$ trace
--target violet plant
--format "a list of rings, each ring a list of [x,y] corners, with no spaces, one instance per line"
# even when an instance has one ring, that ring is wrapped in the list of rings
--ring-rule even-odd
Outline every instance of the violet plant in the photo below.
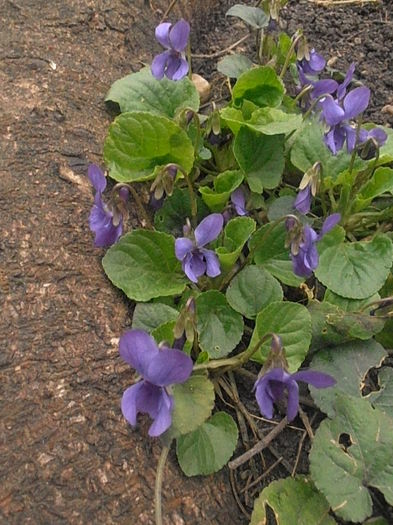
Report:
[[[281,430],[291,421],[303,423],[312,441],[309,472],[265,486],[254,507],[250,525],[264,522],[266,501],[280,515],[274,495],[288,493],[316,524],[322,514],[326,524],[335,523],[334,514],[342,520],[363,521],[374,513],[369,489],[380,491],[389,505],[393,504],[393,461],[390,449],[393,438],[393,414],[389,396],[393,385],[392,369],[382,364],[393,344],[392,306],[393,136],[391,130],[364,121],[363,116],[370,99],[369,87],[354,85],[355,68],[352,64],[341,83],[325,72],[326,60],[317,49],[310,49],[302,32],[290,36],[276,29],[283,0],[263,0],[258,7],[235,5],[226,14],[242,19],[258,37],[256,62],[234,55],[224,58],[217,69],[231,78],[227,104],[202,111],[196,87],[188,76],[190,66],[185,56],[191,26],[184,20],[159,24],[155,38],[166,50],[153,58],[152,65],[115,82],[105,99],[119,105],[119,114],[110,127],[104,146],[104,161],[110,178],[117,182],[106,200],[103,194],[108,182],[102,170],[92,164],[88,176],[96,192],[89,222],[98,247],[109,247],[102,262],[107,276],[135,305],[131,329],[120,338],[120,355],[141,377],[124,392],[121,406],[125,418],[133,428],[148,415],[152,421],[148,434],[162,441],[163,451],[158,470],[156,490],[156,524],[162,524],[160,486],[166,456],[174,440],[179,463],[186,476],[214,473],[228,463],[234,472],[261,451],[266,437],[260,441],[254,417],[264,416],[260,424],[267,429],[272,418]],[[311,398],[326,418],[313,428],[299,394],[299,382],[310,385]],[[127,224],[127,206],[138,206],[140,227],[132,230]],[[258,442],[249,450],[232,461],[249,443],[247,425]],[[378,369],[378,392],[366,376],[370,368]],[[238,395],[255,394],[253,410]],[[340,435],[349,435],[351,446],[342,448]],[[142,195],[150,192],[152,205],[145,205]],[[274,426],[268,436],[279,434]]]

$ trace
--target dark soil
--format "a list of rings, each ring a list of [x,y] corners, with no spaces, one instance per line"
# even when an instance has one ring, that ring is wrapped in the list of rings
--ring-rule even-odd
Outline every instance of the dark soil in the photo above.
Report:
[[[152,504],[155,469],[160,449],[159,443],[146,437],[146,420],[134,432],[122,418],[119,403],[123,390],[132,382],[132,371],[118,359],[117,339],[130,323],[130,305],[105,277],[100,264],[102,253],[93,247],[87,221],[92,198],[85,171],[89,162],[101,163],[102,144],[111,119],[102,102],[111,82],[149,62],[158,49],[151,38],[161,13],[152,9],[161,3],[138,0],[3,0],[0,5],[0,79],[0,117],[2,136],[0,175],[0,210],[2,221],[0,238],[1,348],[0,439],[1,447],[0,522],[8,524],[153,524]],[[378,122],[393,121],[381,108],[393,103],[392,58],[393,15],[391,1],[378,5],[332,9],[318,8],[308,2],[290,2],[285,18],[291,31],[302,25],[313,44],[328,57],[338,56],[336,67],[346,66],[353,60],[359,64],[359,76],[374,92],[370,115]],[[166,523],[178,525],[240,524],[245,522],[232,495],[227,470],[206,478],[186,479],[181,473],[172,454],[167,467],[163,486]],[[236,1],[215,2],[208,13],[195,22],[194,52],[208,55],[231,44],[246,32],[241,22],[223,19],[223,13]],[[300,432],[288,430],[274,445],[277,454],[285,453],[288,468],[294,465]],[[212,73],[216,59],[194,59],[195,71]],[[272,477],[289,474],[282,464]],[[267,466],[275,461],[274,453],[266,453]],[[240,491],[244,482],[240,471],[236,477]],[[305,456],[299,463],[300,472],[306,468]],[[218,76],[213,78],[215,87],[223,84]],[[265,433],[272,427],[262,422]]]

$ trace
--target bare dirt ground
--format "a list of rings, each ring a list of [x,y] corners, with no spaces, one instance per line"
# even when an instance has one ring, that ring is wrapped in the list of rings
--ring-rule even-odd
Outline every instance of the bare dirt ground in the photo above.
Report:
[[[155,468],[161,446],[146,437],[146,422],[133,432],[122,417],[119,404],[123,390],[132,382],[132,371],[119,360],[117,344],[119,336],[130,323],[131,307],[103,275],[100,250],[94,250],[87,220],[93,196],[85,178],[88,162],[101,163],[102,144],[111,118],[102,102],[111,82],[149,62],[156,49],[152,36],[161,14],[153,9],[160,3],[136,0],[2,0],[0,7],[0,112],[1,134],[0,181],[0,299],[2,311],[0,322],[0,455],[1,461],[0,522],[7,524],[153,524],[152,504]],[[377,122],[392,120],[381,108],[393,102],[391,73],[393,13],[391,1],[378,6],[333,10],[317,9],[308,3],[291,2],[285,16],[291,29],[306,22],[306,32],[332,54],[340,52],[343,62],[360,61],[362,79],[376,89],[371,113]],[[166,524],[233,525],[245,522],[233,499],[226,471],[207,478],[185,479],[171,455],[163,483]],[[236,2],[226,1],[212,3],[208,16],[201,16],[195,27],[194,46],[197,53],[210,53],[227,46],[246,32],[241,23],[224,22],[221,15]],[[195,70],[213,72],[215,60],[195,60]],[[345,16],[346,25],[337,22],[337,16]],[[358,25],[365,20],[368,30]],[[353,54],[348,58],[343,45]]]

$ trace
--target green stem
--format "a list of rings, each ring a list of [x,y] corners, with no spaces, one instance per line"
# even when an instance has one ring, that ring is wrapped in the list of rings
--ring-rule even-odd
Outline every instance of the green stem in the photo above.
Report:
[[[186,50],[187,59],[189,66],[188,76],[191,81],[192,79],[192,63],[191,44],[189,39],[187,46],[187,52]]]
[[[189,194],[190,198],[191,210],[191,214],[192,216],[191,221],[194,228],[196,225],[197,207],[197,203],[192,184],[189,174],[179,165],[177,164],[173,164],[183,175],[186,181]]]
[[[198,365],[194,365],[193,371],[204,370],[213,370],[224,367],[228,370],[232,370],[238,368],[242,366],[258,351],[261,346],[268,338],[273,336],[274,334],[269,332],[262,337],[254,347],[243,352],[238,355],[231,358],[225,359],[214,360],[204,363]]]
[[[306,85],[299,93],[295,98],[294,101],[296,104],[302,97],[313,89],[313,87],[310,83],[309,85]]]
[[[127,187],[132,195],[133,198],[137,206],[140,215],[146,223],[146,227],[151,230],[155,230],[150,220],[150,218],[138,193],[132,185],[130,184],[129,184],[120,183],[115,185],[113,189],[115,190],[116,188],[123,187]]]
[[[163,525],[162,518],[162,483],[165,464],[167,459],[171,444],[170,442],[169,445],[164,445],[161,452],[157,467],[155,485],[155,497],[154,501],[155,507],[155,519],[156,525]]]
[[[196,136],[194,148],[194,154],[196,158],[198,153],[199,148],[199,144],[201,135],[201,130],[199,118],[197,113],[195,112],[193,112],[193,118],[196,128]]]
[[[355,146],[352,153],[349,168],[349,177],[352,173],[357,153],[357,149],[356,147],[358,143],[359,139],[360,130],[362,121],[360,117],[357,121],[356,136],[355,142]]]
[[[298,42],[303,36],[302,34],[299,34],[293,41],[290,48],[288,52],[283,66],[280,75],[279,75],[281,79],[283,78],[286,72],[295,49],[295,47]]]

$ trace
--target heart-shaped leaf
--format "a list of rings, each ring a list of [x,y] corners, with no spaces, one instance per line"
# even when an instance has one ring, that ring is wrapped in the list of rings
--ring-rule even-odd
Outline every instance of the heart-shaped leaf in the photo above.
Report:
[[[152,178],[156,167],[174,163],[180,165],[188,173],[192,169],[194,158],[194,149],[191,141],[184,130],[179,127],[176,123],[166,117],[145,112],[127,112],[118,116],[109,128],[109,132],[104,145],[104,158],[110,172],[110,176],[119,182],[129,182],[145,180]]]
[[[245,267],[242,271],[237,274],[231,282],[226,292],[228,302],[232,308],[246,317],[252,319],[265,307],[270,303],[282,300],[283,294],[281,286],[277,280],[267,271],[263,267],[255,265],[251,265]]]
[[[118,104],[121,112],[141,111],[153,113],[173,118],[180,109],[187,108],[193,109],[196,113],[199,109],[199,96],[195,86],[191,80],[187,77],[175,82],[170,80],[165,77],[160,80],[155,79],[151,73],[150,67],[146,67],[137,72],[126,76],[114,82],[107,95],[105,101]]]
[[[172,424],[170,428],[167,432],[167,436],[173,438],[193,431],[201,425],[210,415],[214,406],[214,400],[215,396],[213,384],[205,375],[192,375],[184,384],[177,384],[173,386],[174,408],[172,416]]]
[[[119,241],[109,249],[103,259],[103,266],[107,275],[114,285],[121,289],[128,297],[137,301],[147,301],[156,297],[181,294],[185,287],[186,283],[180,263],[175,257],[174,238],[166,233],[147,230],[135,230],[122,237]]]
[[[215,290],[211,290],[201,294],[196,298],[197,328],[201,350],[207,352],[211,358],[218,358],[223,357],[230,353],[239,343],[243,333],[243,319],[241,315],[233,310],[227,302],[225,295]]]
[[[336,380],[336,386],[324,389],[316,389],[310,385],[310,392],[315,402],[323,412],[324,412],[330,417],[334,417],[334,404],[337,393],[341,393],[351,396],[361,398],[365,377],[368,372],[371,368],[380,366],[387,354],[383,347],[372,339],[368,341],[356,341],[338,345],[332,348],[327,348],[318,352],[313,358],[312,363],[312,368],[319,371],[332,375]]]
[[[255,327],[249,346],[252,349],[263,336],[269,333],[274,333],[280,336],[288,363],[290,372],[295,372],[300,366],[304,360],[309,348],[311,340],[311,320],[310,315],[306,308],[299,304],[291,302],[273,302],[267,306],[257,315]],[[260,363],[264,363],[270,350],[270,341],[268,339],[254,355],[252,359]]]
[[[372,499],[367,487],[373,487],[382,492],[388,504],[393,505],[393,457],[392,453],[393,431],[393,420],[381,411],[372,407],[368,401],[344,395],[338,395],[335,404],[336,417],[332,420],[324,419],[316,433],[310,455],[310,468],[313,479],[317,487],[325,496],[335,513],[343,519],[353,522],[362,522],[372,514]]]
[[[372,240],[367,242],[363,241],[342,244],[328,247],[322,251],[318,267],[315,272],[316,277],[328,288],[340,296],[355,299],[364,299],[376,293],[383,285],[389,273],[393,260],[393,248],[391,240],[384,233],[375,236]]]
[[[177,439],[177,445],[176,450],[179,463],[183,471],[187,476],[202,475],[208,475],[218,471],[229,461],[236,447],[238,436],[238,430],[236,424],[231,416],[224,412],[218,412],[192,432]]]
[[[270,507],[274,512],[275,520],[277,525],[333,525],[337,522],[329,515],[330,507],[324,496],[318,492],[313,483],[308,479],[302,476],[294,478],[287,478],[271,482],[261,493],[255,502],[250,525],[261,525],[267,523],[267,517],[266,506]]]

